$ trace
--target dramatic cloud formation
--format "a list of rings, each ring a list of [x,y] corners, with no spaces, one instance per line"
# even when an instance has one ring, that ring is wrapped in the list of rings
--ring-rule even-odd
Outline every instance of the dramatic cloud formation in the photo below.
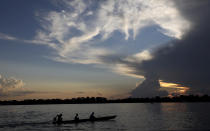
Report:
[[[202,13],[201,11],[196,12],[197,4],[202,8],[202,2],[200,4],[193,0],[189,2],[189,5],[181,1],[155,0],[125,0],[121,1],[115,0],[100,1],[96,0],[62,0],[54,2],[61,7],[55,11],[48,12],[47,15],[37,14],[40,18],[42,28],[37,30],[37,34],[33,40],[22,40],[24,42],[38,44],[42,44],[50,47],[55,51],[51,57],[54,60],[69,63],[95,64],[109,68],[115,72],[125,75],[147,79],[132,92],[135,97],[142,96],[143,92],[148,92],[147,94],[151,96],[158,95],[166,95],[168,94],[160,90],[159,80],[173,82],[187,86],[191,86],[193,84],[186,84],[186,78],[190,79],[187,73],[194,72],[193,68],[190,64],[197,67],[195,63],[191,62],[187,63],[187,61],[194,59],[188,55],[194,55],[194,51],[199,54],[196,49],[192,51],[184,50],[189,47],[187,43],[191,41],[195,43],[201,43],[200,39],[206,37],[202,35],[198,36],[192,39],[190,39],[198,34],[193,32],[202,32],[201,26],[197,26],[195,25],[207,24],[200,19],[208,16],[205,11],[202,18],[200,17]],[[160,32],[175,39],[172,43],[168,44],[164,47],[161,47],[155,51],[149,49],[130,56],[126,56],[121,52],[117,52],[113,49],[108,47],[100,46],[100,43],[110,38],[114,32],[120,32],[125,35],[125,40],[129,39],[131,34],[134,39],[143,28],[154,25],[160,27]],[[21,40],[11,36],[3,34],[0,34],[0,39],[17,40]],[[197,72],[197,76],[191,76],[193,81],[203,73]],[[189,71],[184,75],[185,68]],[[195,21],[192,24],[188,21]],[[195,49],[193,46],[189,48]],[[203,46],[200,47],[201,51]],[[194,13],[190,13],[191,10]],[[195,44],[196,46],[201,44]],[[206,51],[209,48],[205,48]],[[147,89],[146,86],[150,86]]]
[[[131,93],[135,98],[138,94],[140,96],[147,91],[152,92],[150,87],[151,87],[148,83],[153,84],[154,87],[153,90],[159,89],[158,79],[164,82],[176,83],[176,85],[183,86],[188,93],[192,93],[199,94],[197,93],[206,94],[210,94],[209,84],[210,72],[209,68],[210,66],[210,55],[209,51],[210,45],[209,46],[210,41],[209,32],[210,27],[209,25],[210,19],[209,11],[210,1],[206,0],[201,1],[193,0],[186,2],[186,0],[176,0],[176,7],[180,10],[181,14],[191,22],[192,27],[181,39],[177,39],[165,44],[165,45],[153,50],[151,54],[152,58],[141,62],[135,61],[129,61],[124,58],[115,56],[110,57],[105,57],[105,61],[107,59],[112,60],[112,63],[119,64],[123,64],[128,70],[132,70],[132,74],[143,76],[147,79]],[[148,77],[146,76],[151,76],[151,75],[156,77]],[[176,87],[177,89],[180,87]]]
[[[57,61],[70,63],[93,64],[104,64],[99,57],[108,55],[113,54],[114,50],[104,46],[100,46],[100,42],[101,42],[107,39],[111,36],[113,32],[117,31],[124,34],[126,41],[132,33],[134,40],[138,33],[144,28],[150,26],[155,25],[160,27],[160,32],[161,32],[168,36],[180,39],[183,35],[190,27],[190,23],[183,18],[175,7],[173,1],[163,0],[159,1],[153,0],[131,0],[133,1],[125,0],[121,1],[115,0],[100,1],[94,0],[61,0],[59,1],[54,1],[55,5],[59,7],[57,11],[53,11],[49,12],[44,15],[42,14],[36,13],[36,16],[40,18],[42,28],[39,30],[37,30],[37,34],[33,40],[23,40],[1,33],[0,36],[1,39],[13,40],[22,41],[28,43],[41,44],[49,46],[55,50],[54,54],[51,58]]]
[[[11,77],[12,78],[5,78],[0,75],[0,97],[16,96],[24,95],[29,93],[33,93],[30,91],[28,91],[23,88],[24,84],[25,85],[23,81],[21,80],[16,79]]]
[[[210,47],[210,42],[209,31],[210,27],[209,24],[210,20],[210,16],[208,12],[210,12],[210,1],[208,0],[196,1],[198,0],[192,0],[187,2],[184,0],[177,0],[176,3],[177,7],[185,18],[186,18],[192,22],[192,27],[190,31],[181,39],[170,42],[166,45],[156,50],[153,55],[153,59],[146,61],[142,64],[142,69],[147,72],[154,72],[158,75],[161,80],[177,83],[185,86],[190,88],[189,93],[200,93],[204,94],[205,93],[210,94],[209,84],[210,72],[210,55],[209,51]]]
[[[161,86],[160,88],[160,85],[158,77],[156,77],[153,75],[149,76],[144,76],[146,77],[144,81],[135,88],[137,89],[134,89],[131,93],[132,97],[141,97],[143,98],[148,97],[163,96],[168,96],[168,92],[166,91],[160,90]]]
[[[34,41],[43,43],[48,45],[57,51],[57,56],[52,59],[59,61],[70,63],[95,64],[103,64],[99,58],[98,60],[98,56],[105,55],[112,53],[114,51],[99,46],[100,41],[106,40],[114,31],[118,31],[125,34],[125,39],[128,39],[132,30],[134,40],[138,33],[142,28],[153,25],[158,25],[163,30],[159,30],[166,35],[177,38],[181,38],[185,31],[189,30],[189,22],[182,18],[179,13],[174,7],[174,3],[170,1],[164,0],[158,1],[150,0],[146,1],[142,0],[134,0],[130,1],[126,0],[122,1],[113,0],[103,1],[97,1],[89,0],[85,1],[79,0],[71,1],[73,0],[61,0],[59,5],[62,5],[63,10],[59,12],[60,11],[55,11],[49,12],[47,16],[45,16],[42,25],[44,30],[39,30],[36,37]]]
[[[143,69],[143,63],[146,61],[152,60],[153,58],[152,54],[148,53],[150,52],[146,50],[142,52],[134,55],[132,56],[122,56],[112,55],[100,57],[102,58],[100,59],[104,61],[104,63],[109,63],[114,71],[116,71],[121,74],[139,78],[142,79],[144,78],[145,80],[141,83],[137,85],[136,89],[135,89],[131,92],[131,96],[134,97],[149,97],[162,96],[166,96],[168,95],[167,91],[161,90],[160,84],[159,81],[159,77],[156,73],[152,72],[149,72]]]

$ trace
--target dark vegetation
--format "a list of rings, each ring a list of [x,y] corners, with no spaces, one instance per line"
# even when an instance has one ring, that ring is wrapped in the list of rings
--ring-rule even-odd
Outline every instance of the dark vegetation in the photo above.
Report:
[[[0,101],[0,105],[27,105],[46,104],[82,104],[101,103],[150,103],[169,102],[210,102],[210,96],[206,95],[201,96],[197,95],[179,95],[181,96],[169,97],[161,97],[157,96],[153,98],[134,98],[116,99],[109,99],[102,97],[83,97],[68,99],[31,99],[20,101],[14,100],[4,101]]]

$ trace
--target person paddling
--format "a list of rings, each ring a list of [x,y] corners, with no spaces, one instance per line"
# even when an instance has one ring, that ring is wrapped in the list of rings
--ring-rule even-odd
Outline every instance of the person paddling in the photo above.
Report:
[[[94,112],[92,112],[89,119],[92,120],[94,120],[95,119]]]
[[[57,115],[57,122],[58,124],[62,123],[63,117],[62,119],[62,114],[63,113]]]
[[[78,113],[76,113],[76,115],[74,119],[76,121],[80,120],[79,119]]]
[[[53,124],[56,124],[57,122],[57,117],[56,115],[53,119]]]

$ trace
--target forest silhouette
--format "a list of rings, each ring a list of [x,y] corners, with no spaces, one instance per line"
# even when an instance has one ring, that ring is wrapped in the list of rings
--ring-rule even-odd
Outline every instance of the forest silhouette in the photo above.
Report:
[[[210,102],[210,96],[206,95],[201,96],[197,95],[179,95],[181,96],[167,97],[161,97],[157,96],[152,98],[134,98],[116,99],[109,99],[102,97],[81,97],[69,99],[28,99],[20,101],[16,100],[8,100],[0,101],[0,105],[27,105],[46,104],[90,104],[99,103],[97,104],[104,103],[151,103],[170,102]]]

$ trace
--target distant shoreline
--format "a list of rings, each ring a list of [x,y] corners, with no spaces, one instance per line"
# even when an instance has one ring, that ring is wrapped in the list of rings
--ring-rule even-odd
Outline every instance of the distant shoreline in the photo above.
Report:
[[[179,102],[210,102],[210,96],[206,95],[201,96],[197,95],[179,95],[181,96],[169,97],[161,97],[157,96],[152,98],[134,98],[116,99],[112,99],[112,100],[102,97],[81,97],[69,99],[29,99],[20,101],[14,100],[10,100],[0,101],[0,105],[34,105],[53,104],[97,104],[116,103],[166,103],[170,102],[174,103]]]

